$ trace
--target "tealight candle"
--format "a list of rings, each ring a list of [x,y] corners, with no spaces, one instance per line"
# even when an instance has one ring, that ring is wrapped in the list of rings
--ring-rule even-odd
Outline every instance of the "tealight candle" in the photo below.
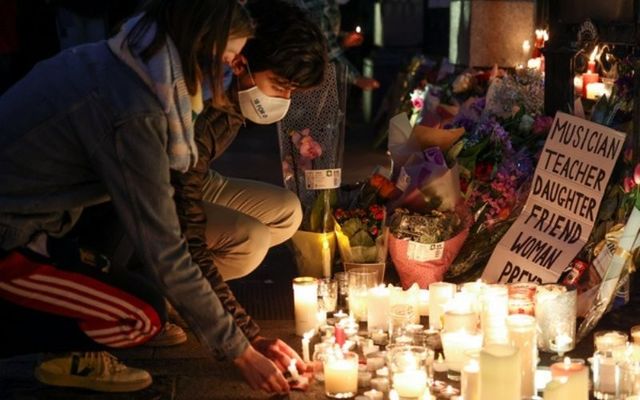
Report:
[[[295,359],[291,359],[291,361],[288,367],[288,370],[291,375],[292,379],[297,381],[299,379],[299,375],[296,364],[296,360]]]
[[[318,308],[317,295],[317,282],[315,278],[309,277],[298,277],[293,280],[294,302],[294,307],[296,334],[302,337],[306,331],[315,330],[317,325],[316,314]]]
[[[358,387],[363,388],[367,388],[371,386],[372,373],[367,371],[362,371],[358,372]]]
[[[388,337],[387,333],[382,330],[379,330],[375,331],[370,334],[372,339],[373,339],[374,344],[379,345],[383,345],[387,343]]]
[[[385,365],[385,356],[384,352],[377,352],[369,354],[366,358],[366,362],[367,370],[374,372],[384,367]]]
[[[371,386],[373,389],[384,393],[389,392],[390,388],[390,383],[388,378],[386,377],[378,377],[371,379]]]

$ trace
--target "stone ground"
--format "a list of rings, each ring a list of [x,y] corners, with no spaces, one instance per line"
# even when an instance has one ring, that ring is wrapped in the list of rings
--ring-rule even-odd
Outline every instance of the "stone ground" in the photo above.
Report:
[[[152,373],[155,382],[147,389],[133,394],[104,394],[85,391],[47,387],[39,384],[33,377],[33,369],[37,361],[37,355],[29,355],[0,361],[0,399],[49,399],[72,400],[133,399],[137,400],[254,399],[270,398],[262,393],[250,390],[232,364],[213,360],[190,334],[188,343],[176,347],[162,349],[142,348],[117,352],[117,356],[130,365],[146,369]],[[296,274],[293,256],[285,244],[272,249],[261,266],[247,277],[230,283],[239,300],[258,321],[265,336],[280,337],[300,352],[300,340],[294,334],[291,280]],[[282,184],[275,128],[251,128],[242,133],[222,158],[216,161],[214,168],[227,175],[262,180],[276,184]],[[353,182],[366,176],[374,166],[385,161],[384,151],[371,149],[372,131],[368,125],[358,122],[349,124],[345,150],[343,182]],[[638,302],[635,293],[630,304],[608,315],[599,324],[598,329],[626,329],[640,322]],[[315,383],[307,393],[292,392],[289,399],[325,399],[321,384]],[[592,341],[587,337],[570,356],[586,358],[592,353]],[[548,355],[543,355],[542,365],[548,365]]]

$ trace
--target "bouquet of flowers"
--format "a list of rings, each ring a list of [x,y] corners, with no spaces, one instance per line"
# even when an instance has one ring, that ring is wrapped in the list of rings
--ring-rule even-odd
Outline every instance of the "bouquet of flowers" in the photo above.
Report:
[[[323,256],[323,249],[329,248],[332,256],[335,251],[335,240],[331,210],[336,200],[336,189],[341,185],[341,170],[344,145],[344,133],[346,105],[346,69],[330,64],[322,84],[315,88],[294,93],[288,113],[278,124],[278,130],[284,185],[298,196],[301,202],[304,215],[300,230],[291,238],[300,275],[320,276],[330,274],[330,265],[327,265],[327,257]]]

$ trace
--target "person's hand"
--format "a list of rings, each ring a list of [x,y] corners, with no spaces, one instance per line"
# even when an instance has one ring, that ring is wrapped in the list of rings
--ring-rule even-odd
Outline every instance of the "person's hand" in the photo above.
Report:
[[[296,366],[299,372],[303,372],[306,370],[306,366],[298,354],[293,349],[280,339],[267,338],[262,336],[258,336],[252,340],[252,346],[263,355],[275,363],[278,368],[283,372],[285,372],[290,364],[292,359],[296,361]]]
[[[362,77],[360,77],[355,80],[355,85],[357,86],[361,89],[367,91],[376,89],[380,87],[380,85],[378,81],[372,78]]]
[[[258,352],[253,346],[249,345],[245,351],[237,358],[233,362],[239,368],[248,384],[254,389],[259,389],[264,391],[269,394],[274,393],[283,394],[288,393],[290,389],[289,385],[283,375],[275,364],[270,360]]]
[[[364,41],[364,37],[362,33],[354,31],[346,32],[342,40],[342,47],[347,48],[356,47],[362,45],[363,41]]]

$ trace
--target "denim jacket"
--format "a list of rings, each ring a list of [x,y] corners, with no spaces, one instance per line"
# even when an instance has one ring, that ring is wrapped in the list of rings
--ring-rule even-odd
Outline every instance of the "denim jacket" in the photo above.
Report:
[[[0,224],[0,247],[6,250],[25,245],[36,233],[43,232],[53,236],[62,236],[71,229],[84,207],[111,200],[150,277],[190,325],[200,341],[211,349],[222,351],[230,360],[238,357],[248,346],[247,339],[223,306],[198,267],[191,259],[186,242],[181,235],[170,179],[169,162],[166,150],[168,135],[167,120],[158,100],[142,80],[112,53],[105,41],[69,49],[37,65],[29,74],[0,97]]]

